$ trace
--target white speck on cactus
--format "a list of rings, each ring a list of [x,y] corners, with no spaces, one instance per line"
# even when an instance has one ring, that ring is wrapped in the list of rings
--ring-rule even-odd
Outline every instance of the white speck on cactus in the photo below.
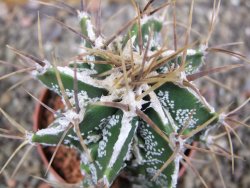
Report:
[[[79,138],[76,136],[71,135],[67,135],[68,137],[76,141],[79,141]]]
[[[193,117],[196,115],[196,109],[177,109],[176,112],[176,116],[175,120],[178,122],[178,126],[181,128],[182,127],[187,123],[188,123],[188,127],[190,128],[194,128],[197,123],[200,120],[196,118]]]
[[[109,129],[118,124],[120,118],[121,117],[117,115],[113,115],[108,118],[109,119],[108,123],[104,129],[102,130],[102,134],[103,138],[102,139],[99,143],[98,150],[97,149],[98,153],[98,158],[102,158],[102,157],[106,156],[107,152],[106,154],[106,150],[108,139],[108,138],[112,136],[111,131],[110,133]]]
[[[97,172],[96,168],[94,164],[91,163],[87,165],[89,165],[89,168],[91,172],[91,177],[92,181],[96,184],[98,180],[97,177]]]
[[[51,88],[54,92],[59,93],[60,91],[60,90],[59,86],[53,83],[51,83],[51,87],[53,88]]]
[[[157,148],[158,144],[155,140],[155,136],[147,129],[146,128],[147,124],[143,122],[139,127],[139,131],[141,136],[144,138],[145,150],[147,151],[146,154],[146,162],[149,163],[153,164],[156,163],[162,163],[162,162],[156,159],[157,160],[152,160],[150,159],[155,159],[155,156],[161,156],[163,152],[166,149],[162,148]]]
[[[80,159],[82,164],[88,164],[89,162],[89,160],[87,154],[85,152],[81,152],[80,155]]]
[[[86,139],[87,139],[86,142],[86,144],[92,143],[96,143],[101,139],[101,135],[88,135]]]
[[[103,169],[102,165],[100,164],[98,160],[95,161],[95,162],[98,168],[101,170]]]
[[[168,179],[166,175],[162,173],[160,173],[160,175],[155,179],[155,183],[158,185],[162,186],[163,185],[168,185]],[[146,168],[146,172],[148,173],[150,177],[153,177],[158,171],[158,169],[150,168]]]
[[[162,105],[166,108],[170,110],[174,113],[175,113],[175,105],[173,100],[170,100],[169,96],[169,92],[168,91],[164,91],[164,92],[160,90],[157,95],[159,96],[159,99]]]

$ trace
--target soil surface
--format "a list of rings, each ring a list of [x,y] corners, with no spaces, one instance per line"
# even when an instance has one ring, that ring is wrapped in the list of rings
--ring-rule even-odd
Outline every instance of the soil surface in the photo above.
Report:
[[[37,11],[40,11],[41,26],[44,48],[47,59],[51,59],[51,52],[54,51],[59,59],[59,62],[65,62],[77,54],[79,39],[76,35],[62,28],[45,15],[53,16],[58,18],[74,28],[78,28],[77,23],[77,19],[70,12],[70,8],[66,7],[62,10],[57,8],[43,6],[36,3],[28,3],[16,6],[12,4],[8,4],[4,1],[0,1],[0,60],[6,61],[11,63],[11,65],[6,65],[0,64],[0,77],[28,65],[24,59],[18,57],[6,47],[7,44],[36,56],[40,56],[37,38]],[[219,16],[213,33],[209,42],[209,47],[215,47],[233,42],[242,42],[245,44],[240,44],[222,47],[224,48],[245,54],[246,58],[250,59],[250,0],[222,0]],[[250,76],[249,72],[250,68],[249,64],[245,63],[245,66],[228,72],[212,75],[213,81],[208,78],[200,79],[197,83],[206,98],[217,110],[222,109],[230,104],[229,111],[237,107],[250,97]],[[31,79],[31,77],[21,73],[6,79],[0,81],[0,106],[27,130],[32,130],[32,121],[34,109],[36,102],[25,92],[24,88],[29,91],[34,95],[38,97],[40,92],[43,88],[39,82]],[[240,127],[235,130],[243,142],[243,146],[232,133],[232,139],[234,147],[234,153],[244,158],[246,160],[235,160],[234,174],[232,174],[231,165],[231,160],[223,157],[217,157],[226,186],[230,188],[246,188],[250,187],[250,139],[249,141],[250,130],[244,127]],[[21,158],[26,151],[26,148],[19,151],[0,177],[0,188],[12,187],[25,188],[43,187],[47,184],[35,177],[44,177],[45,169],[39,157],[35,148],[27,155],[26,159],[15,176],[11,176]],[[106,35],[111,35],[130,18],[134,15],[133,7],[126,1],[112,0],[114,1],[103,0],[102,5],[101,28]],[[198,39],[204,39],[207,35],[209,28],[209,21],[212,15],[213,1],[197,0],[194,6],[194,14],[190,41],[194,41]],[[223,187],[214,161],[212,156],[207,154],[197,152],[192,162],[206,182],[210,188]],[[177,21],[181,24],[177,26],[178,44],[180,46],[184,40],[185,30],[181,25],[187,24],[188,16],[190,5],[190,1],[178,0],[176,11]],[[213,67],[237,63],[242,63],[242,61],[224,54],[214,53],[207,54],[205,69]],[[21,142],[18,140],[12,140],[0,137],[0,166],[1,168]],[[199,179],[190,168],[180,182],[178,187],[182,188],[199,188],[203,186]],[[10,126],[9,122],[0,114],[0,129],[8,129],[8,134],[18,135],[16,130]],[[243,120],[250,116],[250,105],[248,104],[238,112],[236,117]],[[229,143],[226,136],[218,140],[218,144],[230,151]],[[172,18],[172,12],[169,8],[166,14],[169,20],[169,28],[166,34],[171,36],[172,28],[171,22]],[[168,46],[173,49],[173,41],[169,40]],[[215,79],[224,86],[213,83]],[[94,11],[97,6],[90,6]],[[53,180],[49,174],[49,180]],[[12,89],[16,84],[19,86]],[[113,15],[113,19],[108,19]],[[159,0],[158,3],[165,1]],[[73,6],[77,6],[75,2]]]

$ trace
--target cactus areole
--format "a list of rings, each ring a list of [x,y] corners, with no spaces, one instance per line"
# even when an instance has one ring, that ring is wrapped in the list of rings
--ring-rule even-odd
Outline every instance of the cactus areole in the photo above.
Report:
[[[205,52],[204,48],[190,49],[184,48],[177,50],[166,50],[162,44],[162,29],[164,25],[163,19],[154,15],[143,14],[141,18],[132,23],[126,34],[117,37],[110,42],[102,35],[96,36],[95,29],[88,13],[78,11],[78,17],[82,32],[82,39],[81,54],[66,66],[59,66],[47,61],[42,65],[37,65],[37,69],[33,73],[45,86],[61,95],[66,106],[64,112],[58,112],[54,121],[49,127],[27,135],[30,143],[54,146],[60,144],[75,148],[81,154],[81,170],[85,177],[82,183],[82,187],[98,186],[110,187],[119,174],[124,170],[128,176],[132,184],[144,187],[167,187],[172,188],[176,187],[180,162],[186,149],[185,144],[189,144],[195,140],[201,140],[208,129],[217,123],[219,116],[201,95],[195,85],[188,80],[188,76],[198,72],[203,63]]]

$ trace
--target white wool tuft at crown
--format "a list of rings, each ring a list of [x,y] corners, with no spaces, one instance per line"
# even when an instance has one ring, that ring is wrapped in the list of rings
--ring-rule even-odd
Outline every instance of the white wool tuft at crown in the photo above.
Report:
[[[131,90],[128,91],[127,90],[123,97],[122,102],[122,103],[127,104],[129,105],[130,111],[129,111],[130,113],[135,115],[136,113],[135,114],[136,108],[137,108],[141,109],[142,103],[141,101],[136,101],[135,97],[135,93]]]

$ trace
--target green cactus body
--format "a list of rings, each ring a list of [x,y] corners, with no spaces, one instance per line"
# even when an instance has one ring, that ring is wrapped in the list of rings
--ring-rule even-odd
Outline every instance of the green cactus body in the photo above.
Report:
[[[187,49],[187,54],[185,64],[185,74],[188,75],[192,74],[198,71],[202,65],[203,63],[204,54],[201,50],[197,50],[189,49],[188,51]],[[166,64],[157,69],[157,72],[160,72],[158,73],[163,74],[169,72],[172,68],[177,66],[181,64],[182,62],[182,55],[183,54],[179,55],[175,58],[170,61],[166,62]],[[170,55],[174,53],[174,51],[167,51],[166,56]]]
[[[194,129],[198,126],[203,124],[214,116],[216,116],[216,114],[213,109],[210,109],[203,104],[200,99],[195,96],[192,92],[189,91],[192,89],[186,89],[188,88],[181,87],[173,83],[166,83],[155,91],[165,111],[168,111],[173,119],[175,123],[177,133],[184,125],[184,124],[188,122],[188,128],[186,131],[186,133]]]
[[[167,187],[172,187],[172,186],[176,180],[171,177],[178,172],[179,163],[172,162],[154,181],[150,181],[157,172],[170,156],[173,152],[168,143],[153,130],[148,124],[141,120],[139,126],[137,133],[137,140],[139,140],[136,147],[138,147],[138,151],[140,158],[139,164],[133,163],[126,168],[131,174],[131,178],[135,184],[143,184],[144,187],[162,187],[163,185]],[[150,108],[145,111],[145,112],[154,122],[161,130],[168,130],[169,124],[164,124],[158,114],[154,109]],[[166,132],[166,134],[170,135],[170,132]]]
[[[142,20],[141,25],[142,43],[143,46],[145,46],[148,40],[151,30],[152,30],[153,35],[153,39],[155,40],[159,39],[159,34],[162,28],[162,22],[157,19],[156,19],[153,17],[146,17],[146,18]],[[125,37],[123,40],[123,47],[125,46],[130,38],[134,38],[135,37],[134,41],[134,45],[138,47],[139,45],[139,26],[137,22],[136,24],[134,24],[129,32]],[[151,46],[151,50],[153,50],[157,47],[156,44],[152,44]]]
[[[78,94],[80,102],[80,113],[73,116],[68,116],[72,109],[65,109],[64,116],[57,117],[55,121],[47,128],[34,133],[31,139],[31,143],[39,143],[47,145],[56,145],[67,128],[76,117],[80,120],[79,128],[84,141],[90,152],[93,161],[88,160],[73,127],[68,131],[63,141],[65,145],[77,148],[82,157],[81,168],[85,176],[83,185],[87,186],[104,185],[109,187],[121,171],[126,171],[131,178],[131,183],[145,187],[162,187],[175,188],[178,176],[180,153],[176,155],[173,161],[156,177],[152,179],[162,166],[173,154],[176,148],[176,140],[172,138],[182,132],[183,136],[188,135],[211,119],[214,120],[209,124],[215,124],[218,120],[218,114],[206,103],[205,99],[201,97],[191,88],[183,84],[186,75],[197,72],[202,65],[205,54],[200,49],[196,50],[188,49],[185,64],[185,70],[179,74],[185,76],[161,84],[142,99],[137,101],[138,96],[155,84],[137,82],[144,78],[148,79],[163,76],[167,77],[169,72],[178,71],[182,61],[182,53],[179,54],[145,76],[140,75],[140,69],[143,59],[142,54],[137,60],[137,65],[126,64],[123,67],[116,62],[112,64],[96,64],[88,63],[88,59],[106,61],[110,60],[103,55],[97,54],[88,55],[82,62],[77,62]],[[113,44],[118,44],[125,49],[129,40],[133,40],[133,52],[138,57],[139,46],[138,23],[134,24],[122,41],[115,41],[104,49],[97,40],[102,40],[102,38],[96,38],[89,16],[85,13],[80,13],[80,23],[83,34],[88,37],[96,45],[84,40],[85,47],[93,49],[113,51],[116,56],[121,55],[120,61],[124,63],[123,58],[130,64],[131,57],[125,59],[128,54],[122,55],[120,51],[114,51]],[[143,49],[145,47],[152,31],[152,41],[149,52],[156,52],[160,45],[157,41],[164,23],[152,16],[146,18],[142,18],[141,22]],[[70,100],[75,108],[74,93],[74,72],[73,63],[68,67],[58,67],[63,85]],[[54,68],[48,68],[41,73],[37,74],[37,78],[46,86],[60,95],[61,93],[59,89]],[[179,138],[180,144],[180,152],[186,152],[183,143],[190,143],[194,139],[198,139],[207,128],[206,126],[186,140]],[[138,109],[158,127],[152,127],[138,114]],[[158,59],[166,59],[171,53],[167,52],[159,55]],[[108,103],[128,106],[126,110],[118,106],[104,106]],[[94,76],[108,71],[112,71],[101,79]],[[157,129],[171,140],[167,142],[159,133]],[[101,105],[95,103],[97,102],[104,103]],[[145,65],[145,70],[149,66]]]
[[[82,92],[82,95],[88,95],[86,96],[87,98],[89,97],[91,98],[100,97],[103,95],[107,94],[107,91],[103,88],[93,86],[93,83],[86,83],[83,81],[87,78],[83,76],[82,80],[78,80],[77,82],[78,86],[80,92]],[[49,69],[43,74],[36,77],[47,87],[52,90],[61,95],[60,89],[58,83],[56,76],[55,70],[53,69]],[[62,80],[63,84],[64,87],[70,98],[71,97],[72,97],[74,89],[74,81],[73,70],[67,67],[62,67],[62,68],[60,72],[60,76]]]

